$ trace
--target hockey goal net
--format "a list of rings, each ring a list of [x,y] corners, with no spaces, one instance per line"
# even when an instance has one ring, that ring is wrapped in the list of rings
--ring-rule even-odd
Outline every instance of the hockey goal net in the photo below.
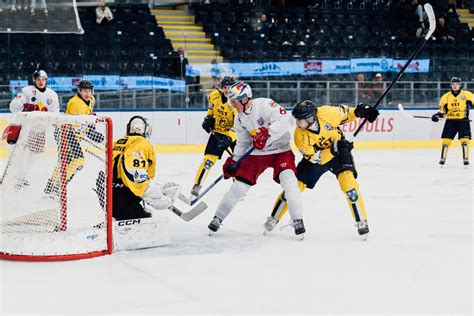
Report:
[[[112,253],[111,187],[112,167],[112,124],[109,118],[79,115],[75,116],[56,113],[32,112],[16,114],[14,122],[22,127],[16,144],[12,148],[10,156],[0,175],[0,229],[1,233],[0,258],[18,260],[67,260],[87,258]]]

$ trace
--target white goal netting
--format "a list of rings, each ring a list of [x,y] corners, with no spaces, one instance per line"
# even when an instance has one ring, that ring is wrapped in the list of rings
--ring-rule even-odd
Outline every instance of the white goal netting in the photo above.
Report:
[[[110,205],[108,201],[110,189],[108,185],[111,176],[109,170],[111,145],[109,139],[111,131],[110,120],[93,116],[73,116],[54,113],[32,112],[16,114],[15,124],[21,125],[21,131],[17,142],[13,147],[3,175],[0,174],[0,224],[1,238],[0,253],[12,255],[33,256],[56,256],[80,254],[107,250],[109,246],[108,242],[111,237],[107,229],[110,216]]]

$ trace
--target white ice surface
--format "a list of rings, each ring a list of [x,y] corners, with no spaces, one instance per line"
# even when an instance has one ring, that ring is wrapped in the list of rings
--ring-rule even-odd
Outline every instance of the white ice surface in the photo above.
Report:
[[[219,183],[204,199],[210,208],[189,224],[170,213],[171,246],[130,252],[119,252],[109,256],[71,262],[41,263],[1,262],[1,314],[19,313],[42,314],[100,313],[117,314],[164,313],[168,314],[187,313],[265,313],[269,314],[324,313],[367,314],[371,313],[450,314],[471,315],[473,306],[472,276],[473,184],[473,167],[463,168],[459,148],[452,148],[449,153],[447,164],[443,169],[437,164],[440,150],[368,150],[355,152],[361,190],[365,200],[371,232],[368,241],[364,242],[359,239],[343,195],[333,175],[329,173],[322,177],[315,190],[303,192],[304,216],[307,231],[304,242],[296,240],[291,229],[277,230],[267,237],[262,235],[262,225],[270,211],[280,187],[271,181],[271,173],[267,171],[257,184],[237,206],[216,235],[209,237],[207,226],[220,199],[230,185],[230,181]],[[183,184],[185,194],[189,192],[201,154],[167,155],[158,155],[158,180],[172,180]],[[208,178],[208,184],[219,174],[221,161]]]

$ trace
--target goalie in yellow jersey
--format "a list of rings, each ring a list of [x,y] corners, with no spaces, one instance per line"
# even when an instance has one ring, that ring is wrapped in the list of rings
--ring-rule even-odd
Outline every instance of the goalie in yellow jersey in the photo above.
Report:
[[[448,151],[453,139],[457,134],[462,147],[463,159],[464,165],[469,165],[469,157],[471,133],[469,118],[469,108],[472,108],[474,100],[473,95],[470,91],[462,90],[461,87],[462,82],[460,77],[453,77],[451,80],[451,91],[444,94],[441,98],[439,104],[439,109],[442,111],[435,114],[431,118],[433,122],[438,122],[440,118],[445,118],[446,120],[442,133],[442,141],[440,165],[444,165],[446,161]]]
[[[152,144],[148,140],[151,134],[151,127],[145,118],[138,116],[132,117],[127,125],[127,135],[115,141],[113,149],[113,217],[117,220],[122,220],[151,217],[151,213],[147,211],[142,203],[142,200],[156,209],[165,209],[170,207],[179,193],[180,186],[175,183],[171,182],[161,185],[153,181],[155,176],[156,164],[156,159]]]
[[[229,147],[233,149],[235,145],[236,133],[230,129],[233,127],[236,110],[227,102],[227,89],[236,82],[232,77],[226,76],[221,81],[220,88],[213,91],[209,94],[209,102],[207,115],[204,119],[202,126],[205,131],[210,134],[205,150],[203,159],[199,167],[195,177],[194,185],[191,191],[191,195],[198,196],[203,182],[207,177],[212,166],[221,158],[224,151]]]
[[[318,107],[309,100],[305,100],[297,103],[291,114],[296,118],[297,127],[294,136],[295,143],[298,149],[303,156],[297,167],[298,186],[302,192],[307,188],[312,189],[323,174],[329,171],[336,176],[341,189],[345,195],[360,235],[366,235],[369,231],[364,203],[356,180],[357,174],[351,152],[354,143],[345,140],[342,132],[338,126],[344,123],[352,121],[358,118],[366,118],[369,122],[373,122],[379,114],[378,110],[363,103],[358,104],[355,108],[342,105],[336,106],[324,105]],[[272,231],[288,209],[284,192],[282,192],[274,205],[271,215],[264,224],[265,231]]]

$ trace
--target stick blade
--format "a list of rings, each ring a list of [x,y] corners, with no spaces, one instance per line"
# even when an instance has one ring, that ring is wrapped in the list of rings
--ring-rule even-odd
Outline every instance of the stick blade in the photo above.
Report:
[[[429,23],[429,29],[427,35],[425,36],[425,40],[427,40],[431,37],[434,32],[436,28],[436,19],[433,8],[430,3],[426,3],[424,6],[424,8],[427,14]]]
[[[204,202],[200,201],[202,202],[199,203],[186,213],[182,213],[181,218],[186,221],[189,221],[193,219],[205,211],[208,207],[208,205]]]

